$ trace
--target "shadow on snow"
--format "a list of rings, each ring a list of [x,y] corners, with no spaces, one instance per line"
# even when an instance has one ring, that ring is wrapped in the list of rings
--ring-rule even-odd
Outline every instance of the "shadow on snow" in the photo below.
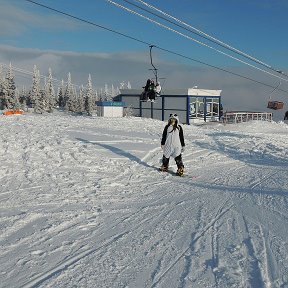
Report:
[[[282,189],[276,188],[262,189],[264,188],[257,189],[249,187],[239,186],[228,186],[211,184],[201,183],[194,179],[186,178],[180,179],[178,177],[176,181],[180,181],[183,184],[190,185],[197,189],[198,188],[203,189],[211,191],[210,192],[214,190],[216,193],[221,191],[223,192],[245,194],[271,195],[275,195],[284,197],[288,197],[288,191]],[[159,168],[154,166],[150,165],[134,155],[126,151],[116,147],[110,145],[97,142],[90,141],[82,138],[75,138],[84,143],[92,144],[98,146],[102,147],[120,156],[123,156],[136,163],[144,166],[144,167],[159,171]],[[233,154],[238,160],[239,155],[235,156],[236,151],[232,152],[231,150],[231,158]],[[214,150],[221,152],[224,150],[218,148],[218,149],[214,147]],[[204,144],[203,148],[207,148],[211,149],[213,148]],[[280,163],[283,165],[283,162]]]
[[[144,167],[156,169],[158,170],[159,169],[155,167],[150,165],[134,155],[124,150],[111,145],[105,144],[99,142],[91,141],[81,138],[75,138],[78,140],[82,142],[99,146],[108,150],[120,156],[126,157],[127,158],[133,162],[144,166]]]

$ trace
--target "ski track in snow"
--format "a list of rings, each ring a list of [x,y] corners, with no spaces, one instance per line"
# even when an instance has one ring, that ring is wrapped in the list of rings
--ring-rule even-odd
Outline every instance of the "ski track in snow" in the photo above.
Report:
[[[282,123],[251,122],[244,125],[222,125],[184,126],[186,149],[183,156],[186,174],[183,178],[158,171],[161,154],[160,139],[165,123],[149,119],[133,118],[112,119],[68,116],[60,113],[56,115],[32,115],[1,117],[0,163],[0,206],[1,223],[0,228],[0,287],[174,287],[184,288],[189,287],[288,287],[288,204],[287,200],[288,186],[288,127]],[[175,172],[177,166],[171,158],[170,169]]]

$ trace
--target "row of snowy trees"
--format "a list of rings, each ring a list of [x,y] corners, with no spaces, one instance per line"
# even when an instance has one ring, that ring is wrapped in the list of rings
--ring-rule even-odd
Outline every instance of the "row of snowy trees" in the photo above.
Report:
[[[92,115],[92,113],[96,107],[96,101],[103,100],[110,100],[115,96],[119,94],[119,88],[114,88],[113,84],[110,89],[107,85],[103,88],[97,90],[93,89],[91,75],[88,76],[87,85],[77,86],[72,83],[70,72],[68,75],[67,81],[62,80],[58,86],[55,92],[54,84],[56,80],[52,78],[52,72],[50,68],[49,69],[47,77],[41,77],[40,72],[35,64],[33,71],[33,75],[31,88],[27,90],[24,86],[20,92],[16,87],[12,65],[10,64],[5,77],[4,75],[2,66],[0,66],[0,110],[6,109],[33,108],[36,113],[52,112],[56,108],[76,113]],[[120,89],[126,88],[131,89],[130,83],[121,82],[120,85]],[[44,78],[44,85],[41,86],[41,78]]]

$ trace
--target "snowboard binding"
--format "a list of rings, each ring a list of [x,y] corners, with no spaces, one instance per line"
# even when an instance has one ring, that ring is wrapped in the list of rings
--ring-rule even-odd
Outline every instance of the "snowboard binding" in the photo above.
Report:
[[[162,172],[168,172],[168,166],[161,165],[162,166],[158,169]]]

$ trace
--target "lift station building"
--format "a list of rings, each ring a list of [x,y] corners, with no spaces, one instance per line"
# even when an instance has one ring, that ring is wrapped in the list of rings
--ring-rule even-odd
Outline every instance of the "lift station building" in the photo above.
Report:
[[[215,90],[193,88],[183,89],[166,90],[162,92],[160,97],[156,97],[155,102],[144,102],[140,101],[140,96],[143,90],[127,89],[120,90],[120,94],[114,98],[114,101],[125,102],[125,108],[131,109],[134,116],[156,119],[164,121],[168,119],[170,114],[174,113],[178,115],[181,123],[186,124],[197,122],[219,121],[220,119],[222,107],[221,100],[221,94],[222,90]]]

